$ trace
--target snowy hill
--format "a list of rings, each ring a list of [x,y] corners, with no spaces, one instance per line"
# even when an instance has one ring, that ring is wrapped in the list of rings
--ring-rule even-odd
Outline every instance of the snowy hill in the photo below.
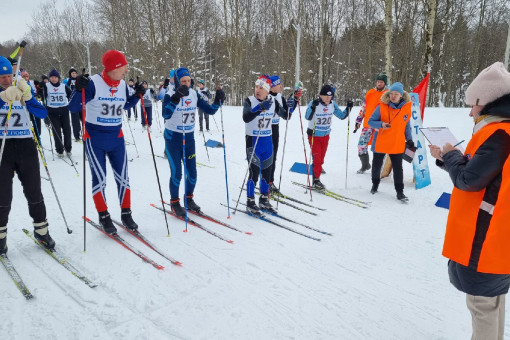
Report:
[[[68,236],[49,182],[42,180],[51,233],[61,251],[99,287],[91,289],[75,278],[23,234],[22,228],[32,229],[21,184],[15,179],[13,204],[8,227],[9,256],[36,299],[26,301],[11,281],[4,269],[0,267],[0,332],[2,339],[346,339],[467,339],[471,333],[471,323],[464,296],[448,283],[446,260],[441,254],[447,211],[433,205],[443,191],[451,192],[452,184],[446,173],[437,168],[428,157],[433,184],[422,190],[414,190],[411,164],[404,163],[405,192],[411,201],[406,205],[396,200],[392,177],[383,179],[376,195],[370,195],[370,174],[357,175],[360,164],[357,154],[358,133],[352,134],[355,117],[351,117],[347,190],[345,186],[345,173],[347,120],[334,119],[322,180],[329,189],[349,197],[371,202],[370,208],[364,209],[314,193],[313,200],[291,181],[306,183],[306,176],[287,171],[294,162],[305,162],[297,111],[289,124],[281,191],[285,194],[327,209],[313,216],[280,204],[280,214],[335,235],[327,236],[288,222],[280,223],[323,240],[318,242],[239,213],[227,221],[227,211],[219,202],[227,203],[222,148],[209,149],[209,163],[201,134],[195,133],[197,161],[213,167],[199,166],[195,199],[205,212],[254,235],[243,234],[197,217],[192,218],[235,243],[230,244],[192,226],[184,233],[184,222],[168,216],[171,236],[167,237],[164,215],[149,205],[160,201],[147,133],[142,131],[140,121],[130,121],[139,158],[125,120],[124,132],[128,146],[133,216],[142,233],[168,254],[182,262],[182,267],[175,266],[121,229],[119,234],[166,269],[158,271],[95,229],[87,225],[85,254],[83,250],[83,185],[82,144],[73,142],[73,156],[78,163],[79,177],[71,166],[45,152],[58,195],[73,233]],[[241,107],[224,107],[224,115],[230,197],[236,199],[247,168]],[[424,126],[448,126],[459,139],[470,139],[473,124],[468,115],[469,109],[429,109],[425,113]],[[107,199],[112,217],[121,218],[115,183],[109,165]],[[157,163],[165,200],[169,200],[169,168],[167,160],[157,157]],[[163,155],[164,139],[154,118],[152,138],[156,154]],[[90,174],[87,163],[87,215],[97,221],[90,189]],[[205,133],[205,138],[221,141],[221,133],[211,118],[211,133]],[[280,124],[280,150],[275,177],[279,178],[285,121]],[[44,126],[42,133],[44,146],[50,148],[48,132]],[[220,124],[220,111],[215,121]],[[241,203],[247,199],[243,191]],[[360,110],[354,107],[353,116]],[[46,176],[43,166],[40,175]]]

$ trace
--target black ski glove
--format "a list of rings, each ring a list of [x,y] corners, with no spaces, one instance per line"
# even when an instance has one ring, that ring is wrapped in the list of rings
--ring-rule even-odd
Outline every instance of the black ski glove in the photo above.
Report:
[[[405,144],[406,144],[407,148],[411,149],[414,148],[415,144],[414,144],[413,140],[407,140]]]
[[[163,89],[164,87],[165,89],[169,86],[170,80],[169,78],[166,78],[163,85]]]
[[[347,100],[346,105],[350,112],[350,110],[351,110],[353,106],[353,102],[351,100]]]
[[[140,83],[141,84],[136,85],[134,89],[135,89],[135,96],[140,97],[140,95],[144,95],[146,91],[145,87]]]
[[[87,88],[90,81],[89,75],[87,74],[83,74],[85,75],[78,75],[76,79],[75,88],[76,91],[78,92],[82,92],[83,89]]]
[[[178,104],[181,98],[185,97],[189,95],[189,88],[185,85],[181,85],[176,89],[174,94],[170,97],[171,101],[175,104]]]
[[[316,99],[312,101],[311,109],[314,114],[315,112],[315,110],[318,105],[319,105],[320,101],[319,99]]]

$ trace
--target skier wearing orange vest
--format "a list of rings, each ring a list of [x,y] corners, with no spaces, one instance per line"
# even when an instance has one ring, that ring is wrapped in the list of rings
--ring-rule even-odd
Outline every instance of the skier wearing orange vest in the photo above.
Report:
[[[371,191],[372,195],[377,192],[380,181],[380,174],[385,154],[388,154],[391,160],[393,168],[394,186],[397,193],[397,199],[404,201],[408,200],[402,191],[404,190],[402,160],[406,145],[410,147],[414,146],[412,139],[411,130],[409,122],[411,115],[411,99],[409,94],[403,90],[403,83],[397,82],[390,87],[389,92],[384,93],[381,98],[379,106],[377,106],[369,120],[368,125],[375,129],[372,146],[372,151],[374,152],[372,170],[372,181],[373,185]]]
[[[441,148],[434,145],[430,146],[432,156],[437,159],[436,163],[447,171],[454,184],[450,205],[443,250],[443,255],[448,258],[448,269],[450,281],[457,289],[467,294],[466,298],[467,306],[472,315],[473,339],[503,339],[505,318],[505,298],[510,286],[510,183],[510,74],[500,61],[483,70],[466,89],[466,104],[472,106],[469,116],[474,120],[473,136],[464,153],[448,144]]]
[[[368,124],[369,119],[377,106],[379,105],[381,97],[384,93],[388,91],[387,84],[387,75],[383,73],[376,76],[376,86],[367,92],[365,96],[365,102],[360,111],[356,119],[354,134],[360,127],[363,122],[363,127],[358,144],[358,154],[362,164],[362,167],[357,171],[360,175],[371,168],[368,152],[368,146],[370,143],[374,130]]]

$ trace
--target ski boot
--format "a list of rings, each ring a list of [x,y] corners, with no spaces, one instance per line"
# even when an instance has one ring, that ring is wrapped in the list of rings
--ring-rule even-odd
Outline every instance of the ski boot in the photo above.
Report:
[[[258,216],[263,216],[261,212],[259,207],[256,205],[254,197],[248,197],[247,200],[247,209],[246,207],[247,212],[253,215]]]
[[[180,217],[185,218],[186,214],[183,208],[181,207],[179,198],[175,199],[172,199],[170,204],[172,212],[177,216]]]
[[[2,254],[6,254],[8,249],[7,246],[6,242],[7,238],[7,227],[0,227],[0,237],[3,237],[1,238],[0,239],[0,255]]]
[[[123,208],[121,212],[121,221],[124,226],[129,229],[133,231],[137,231],[138,227],[137,223],[135,222],[134,221],[132,217],[132,213],[130,208]]]
[[[266,210],[272,213],[277,213],[275,209],[271,206],[268,195],[266,194],[261,194],[259,199],[259,203],[260,209]]]
[[[200,206],[197,205],[193,198],[193,194],[189,194],[191,195],[186,195],[186,204],[187,210],[193,211],[197,213],[200,213],[201,209]]]
[[[326,189],[323,183],[317,178],[313,180],[313,188],[318,191],[322,191],[326,190]]]
[[[270,187],[269,189],[271,194],[279,194],[280,192],[276,186],[275,186],[273,182],[270,183]]]
[[[112,235],[117,233],[117,230],[113,223],[109,213],[106,209],[106,211],[100,212],[99,213],[99,222],[103,229],[105,233]]]
[[[55,246],[55,242],[51,237],[48,230],[48,225],[47,221],[43,221],[45,222],[34,223],[34,236],[38,242],[39,241],[46,249],[53,250]]]

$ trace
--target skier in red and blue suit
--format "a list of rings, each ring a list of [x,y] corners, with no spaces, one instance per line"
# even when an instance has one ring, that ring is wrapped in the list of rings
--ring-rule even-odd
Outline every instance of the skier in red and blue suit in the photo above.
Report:
[[[71,96],[69,107],[71,112],[80,112],[82,105],[82,91],[85,91],[86,112],[85,117],[85,131],[83,138],[85,142],[86,152],[92,175],[92,191],[94,203],[99,214],[99,221],[105,232],[109,234],[116,234],[116,229],[112,222],[105,199],[106,175],[106,156],[109,159],[117,185],[118,193],[121,209],[121,221],[128,229],[135,230],[139,227],[133,220],[131,213],[130,188],[128,174],[128,163],[122,128],[122,115],[124,111],[134,107],[145,90],[141,84],[135,89],[135,93],[129,97],[127,85],[123,79],[127,71],[127,60],[121,52],[114,50],[110,50],[105,53],[102,58],[104,69],[101,74],[96,74],[90,77],[86,75],[81,75],[77,77],[75,88]]]

